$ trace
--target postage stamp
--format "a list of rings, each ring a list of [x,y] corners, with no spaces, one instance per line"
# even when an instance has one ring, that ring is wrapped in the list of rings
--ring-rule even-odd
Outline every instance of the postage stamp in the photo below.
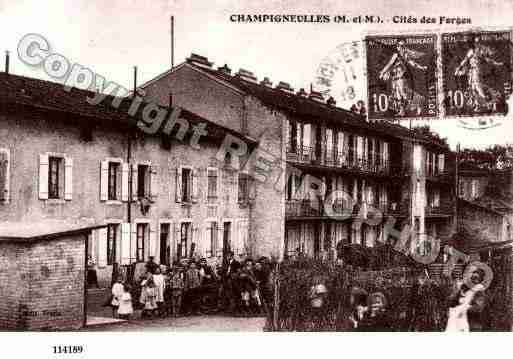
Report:
[[[442,34],[441,43],[441,49],[443,80],[444,105],[446,116],[467,117],[497,115],[504,115],[507,111],[506,100],[511,93],[511,55],[510,46],[511,34],[507,31],[481,31],[477,32],[447,33]]]
[[[394,119],[417,118],[434,118],[438,116],[438,107],[436,65],[437,60],[436,35],[432,34],[406,35],[394,36],[366,36],[366,60],[368,103],[368,113],[369,119]]]

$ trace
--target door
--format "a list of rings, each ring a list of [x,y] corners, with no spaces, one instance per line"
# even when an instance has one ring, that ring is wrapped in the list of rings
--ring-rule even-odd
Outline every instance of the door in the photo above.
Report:
[[[224,222],[223,227],[223,258],[226,258],[228,253],[231,251],[231,222]]]
[[[170,249],[169,244],[170,224],[168,223],[162,223],[160,226],[160,264],[169,265],[170,263]]]

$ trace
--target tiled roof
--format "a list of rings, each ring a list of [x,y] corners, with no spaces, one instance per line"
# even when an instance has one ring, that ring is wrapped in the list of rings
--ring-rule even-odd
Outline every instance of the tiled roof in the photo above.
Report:
[[[232,75],[220,70],[216,70],[207,66],[200,66],[192,61],[187,63],[194,68],[213,76],[220,80],[228,83],[244,92],[257,98],[266,104],[286,111],[301,116],[320,119],[340,125],[362,129],[368,132],[405,139],[412,139],[444,148],[448,150],[448,146],[440,143],[432,138],[415,132],[405,127],[385,121],[378,121],[368,122],[363,116],[347,110],[291,92],[277,89],[255,81],[246,80],[242,76]]]
[[[131,98],[125,98],[117,109],[111,105],[115,97],[108,95],[99,105],[92,105],[86,100],[95,96],[94,92],[73,88],[69,91],[65,90],[62,84],[0,72],[0,103],[14,103],[51,111],[74,114],[117,124],[136,128],[137,121],[141,119],[141,113],[145,103],[141,104],[135,116],[129,116],[128,110],[132,102]],[[206,123],[207,137],[223,139],[229,133],[251,143],[257,142],[237,132],[207,120],[189,111],[182,109],[180,117],[188,121],[190,130],[195,124]]]

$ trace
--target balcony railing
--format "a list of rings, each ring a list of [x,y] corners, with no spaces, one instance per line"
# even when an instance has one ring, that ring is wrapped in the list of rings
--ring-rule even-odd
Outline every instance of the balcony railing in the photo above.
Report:
[[[347,152],[327,151],[323,159],[316,148],[308,146],[297,146],[294,148],[287,145],[287,160],[299,163],[325,166],[329,167],[347,169],[345,170],[385,175],[401,175],[403,171],[400,165],[393,166],[390,160],[385,160],[382,156],[369,161],[369,158],[356,157]]]
[[[352,218],[361,217],[366,218],[371,215],[370,212],[373,212],[372,216],[376,216],[376,212],[380,212],[384,216],[406,216],[408,208],[394,203],[374,203],[370,204],[359,201],[357,202],[343,199],[345,200],[336,200],[331,203],[325,201],[297,200],[292,200],[286,201],[286,217],[290,218],[299,217],[307,217],[340,218]]]
[[[450,216],[454,214],[454,210],[453,206],[449,205],[443,205],[437,206],[429,205],[425,207],[425,212],[426,216],[440,216],[445,217]]]

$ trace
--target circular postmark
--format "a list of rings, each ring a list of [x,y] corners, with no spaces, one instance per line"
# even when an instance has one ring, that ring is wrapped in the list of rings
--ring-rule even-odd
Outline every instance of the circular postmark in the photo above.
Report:
[[[362,68],[362,41],[350,41],[341,43],[324,57],[318,66],[313,83],[314,90],[321,92],[326,97],[333,97],[339,106],[348,108],[353,105],[359,102],[360,111],[363,111],[362,105],[364,97],[364,93],[361,82],[363,77]]]

